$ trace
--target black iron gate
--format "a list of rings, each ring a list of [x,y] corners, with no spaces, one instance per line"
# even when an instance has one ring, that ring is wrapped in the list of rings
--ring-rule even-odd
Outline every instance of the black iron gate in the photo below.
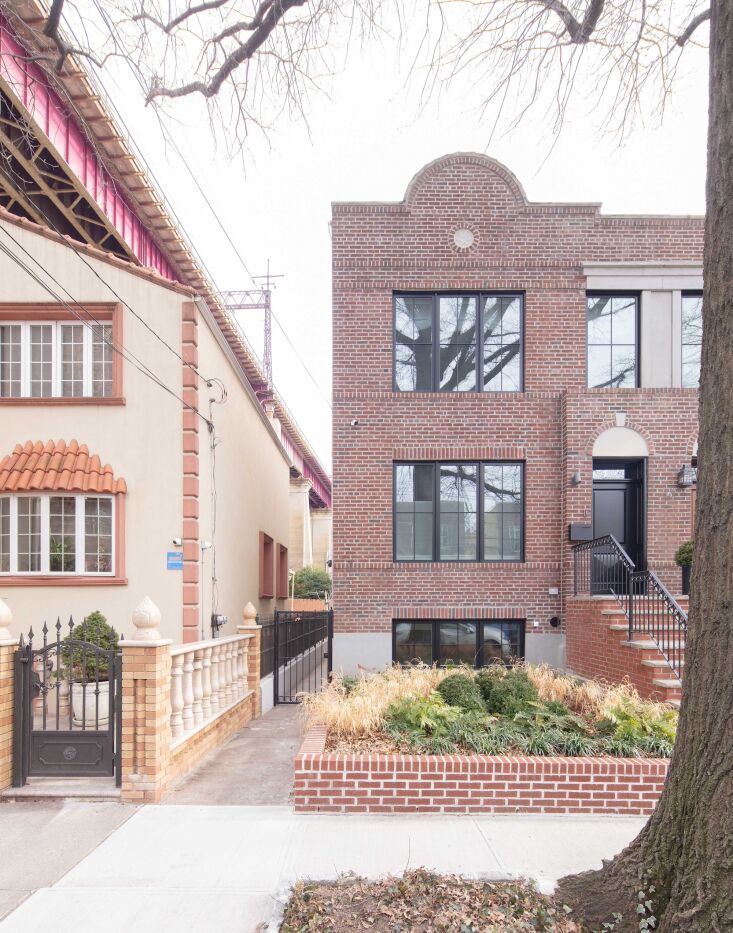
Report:
[[[15,787],[24,785],[28,777],[43,776],[70,777],[115,776],[117,785],[122,784],[119,757],[121,742],[121,690],[122,660],[113,632],[113,645],[109,647],[72,637],[74,621],[69,621],[69,635],[62,639],[62,625],[57,621],[55,635],[50,641],[47,625],[42,628],[42,646],[34,648],[34,634],[31,628],[27,642],[21,637],[19,648],[15,655],[14,720],[17,725],[14,731],[13,781]]]
[[[315,692],[327,683],[332,666],[333,610],[304,612],[275,610],[273,629],[273,664],[274,704],[298,703],[302,694]]]

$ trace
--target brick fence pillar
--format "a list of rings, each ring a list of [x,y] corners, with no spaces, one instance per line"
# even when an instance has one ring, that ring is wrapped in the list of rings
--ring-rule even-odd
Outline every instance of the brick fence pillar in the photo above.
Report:
[[[121,755],[122,777],[122,799],[131,802],[155,803],[160,801],[168,786],[171,753],[170,700],[171,665],[171,639],[160,639],[158,628],[161,617],[158,609],[147,596],[133,612],[134,639],[121,641],[122,659],[122,742]]]
[[[5,602],[0,599],[0,792],[12,784],[12,776],[14,681],[14,656],[18,646],[17,640],[11,638],[9,627],[12,620],[11,612]]]
[[[248,689],[253,690],[253,718],[258,718],[261,714],[260,664],[261,660],[261,637],[262,629],[256,620],[256,610],[252,603],[248,602],[243,611],[243,622],[237,626],[237,634],[251,634],[255,636],[248,641],[247,655]]]

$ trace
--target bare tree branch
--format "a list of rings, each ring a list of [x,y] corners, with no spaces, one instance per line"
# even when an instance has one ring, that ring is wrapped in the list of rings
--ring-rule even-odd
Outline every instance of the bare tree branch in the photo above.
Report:
[[[676,44],[681,47],[683,47],[691,37],[698,27],[711,18],[711,10],[707,9],[694,17],[682,33],[678,37],[676,40]]]

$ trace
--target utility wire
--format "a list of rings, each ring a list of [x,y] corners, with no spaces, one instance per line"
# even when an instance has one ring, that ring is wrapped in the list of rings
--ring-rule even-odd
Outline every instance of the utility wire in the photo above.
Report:
[[[192,370],[204,384],[208,381],[192,363],[188,361],[157,332],[115,289],[94,267],[74,244],[73,238],[65,236],[65,242],[86,267],[90,270],[97,279],[103,283],[106,287],[152,335],[156,337],[182,364]],[[48,215],[40,204],[34,202],[34,207],[41,215],[50,228],[60,235],[64,235],[55,223]],[[10,162],[6,159],[6,167],[21,184],[24,180],[15,170]],[[14,240],[19,247],[30,256],[18,241]]]
[[[93,326],[79,314],[76,306],[82,309],[97,326],[102,327],[101,322],[97,321],[88,309],[81,303],[76,300],[67,289],[60,285],[74,304],[70,304],[54,290],[17,255],[4,244],[0,242],[0,251],[13,261],[22,269],[59,304],[60,304],[85,326]],[[200,411],[182,398],[161,379],[144,363],[128,351],[115,345],[113,341],[103,337],[107,345],[144,375],[178,401],[187,409],[199,416],[206,424],[210,425],[209,419]],[[59,284],[51,275],[47,273],[52,280]],[[4,233],[8,234],[8,231],[1,227]],[[20,248],[29,255],[22,245]],[[40,264],[34,259],[37,265],[41,268]],[[14,242],[18,242],[11,236]]]
[[[192,169],[169,129],[163,121],[159,120],[160,129],[165,138],[177,154],[240,263],[255,288],[259,287],[240,251],[200,183],[196,174]],[[271,308],[271,315],[306,373],[331,411],[331,402],[290,338],[282,324]],[[119,34],[117,29],[98,0],[94,0],[94,5],[117,43]],[[129,59],[125,57],[125,62],[144,95],[147,91],[139,74],[133,66]],[[117,108],[115,108],[117,115],[129,136],[129,130]],[[207,268],[210,279],[214,279]],[[120,46],[124,47],[120,40]],[[104,87],[100,79],[99,83]]]

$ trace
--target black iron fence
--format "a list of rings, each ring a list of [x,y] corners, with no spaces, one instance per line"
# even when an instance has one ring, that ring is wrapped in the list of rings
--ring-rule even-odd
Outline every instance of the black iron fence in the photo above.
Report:
[[[631,642],[637,635],[645,635],[654,641],[677,678],[681,680],[688,617],[654,572],[649,570],[636,570],[634,563],[612,534],[576,545],[573,549],[574,565],[574,595],[613,595],[624,610],[628,621],[628,637]]]
[[[120,712],[122,677],[121,658],[114,629],[104,629],[90,617],[77,627],[69,620],[67,633],[59,620],[51,631],[44,622],[39,638],[31,628],[26,642],[22,635],[14,663],[14,786],[23,786],[28,777],[41,776],[69,777],[115,775],[118,787],[121,781],[119,758],[121,743],[121,719]]]
[[[275,620],[273,616],[263,617],[258,616],[257,621],[262,626],[260,652],[260,677],[263,678],[273,673],[274,668],[275,648]]]
[[[262,628],[260,665],[262,678],[273,674],[273,699],[275,704],[298,703],[303,694],[315,692],[327,683],[331,668],[331,649],[333,618],[333,611],[316,611],[308,612],[276,610],[272,617],[257,618]]]

